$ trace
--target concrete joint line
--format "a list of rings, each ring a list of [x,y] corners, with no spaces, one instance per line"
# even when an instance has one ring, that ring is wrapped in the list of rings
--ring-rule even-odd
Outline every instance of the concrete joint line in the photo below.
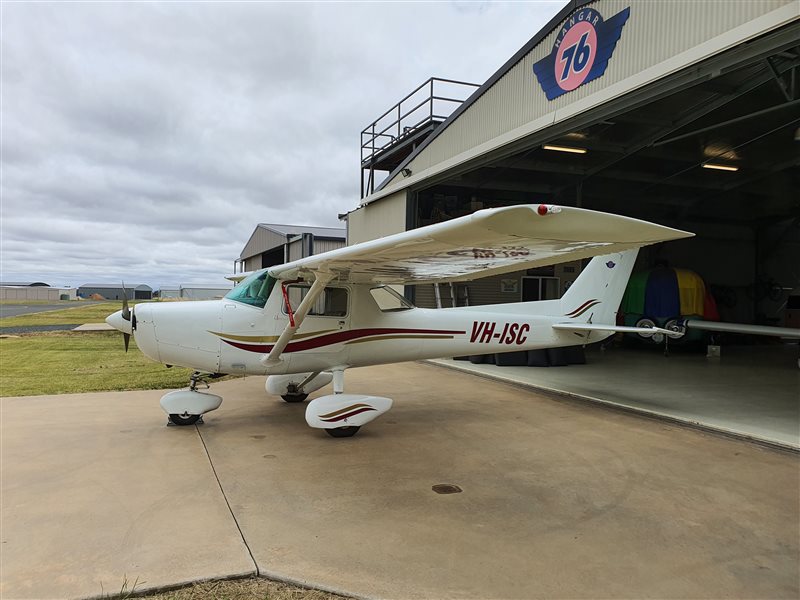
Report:
[[[230,514],[252,561],[254,566],[256,576],[260,576],[260,570],[250,547],[234,513],[231,506],[216,470],[209,452],[199,427],[196,424],[195,427],[204,450],[207,456],[211,469]]]

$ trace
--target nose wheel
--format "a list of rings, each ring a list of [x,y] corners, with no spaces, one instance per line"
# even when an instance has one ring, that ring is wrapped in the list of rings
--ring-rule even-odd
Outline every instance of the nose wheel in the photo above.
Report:
[[[222,397],[208,392],[202,392],[198,390],[198,386],[202,386],[206,389],[211,387],[203,377],[215,378],[216,374],[204,375],[199,372],[194,372],[190,378],[190,383],[188,388],[173,391],[162,396],[160,403],[162,408],[168,415],[168,425],[181,426],[187,426],[203,423],[203,414],[217,409],[222,401]]]
[[[179,426],[189,426],[199,422],[202,423],[201,415],[187,415],[183,416],[176,414],[169,414],[168,424]]]

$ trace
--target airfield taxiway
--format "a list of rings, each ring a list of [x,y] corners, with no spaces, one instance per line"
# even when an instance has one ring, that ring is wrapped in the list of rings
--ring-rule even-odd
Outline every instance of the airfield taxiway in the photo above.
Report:
[[[263,377],[214,384],[226,401],[198,427],[166,427],[156,391],[2,399],[2,538],[0,594],[4,598],[87,597],[118,591],[124,579],[141,589],[254,572],[358,596],[403,598],[662,597],[796,598],[800,593],[800,461],[798,455],[556,396],[550,396],[427,364],[411,363],[347,371],[347,390],[394,397],[394,409],[350,439],[333,439],[304,425],[303,405],[286,404],[263,393]],[[461,493],[439,495],[431,489],[439,483],[459,486]]]

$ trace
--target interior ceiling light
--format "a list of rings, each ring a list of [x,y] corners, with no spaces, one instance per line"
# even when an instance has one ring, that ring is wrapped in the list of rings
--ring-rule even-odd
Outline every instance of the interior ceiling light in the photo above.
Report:
[[[729,165],[716,163],[707,162],[702,164],[702,167],[708,169],[712,169],[726,171],[730,171],[734,172],[739,170],[738,166]]]
[[[582,148],[573,147],[554,145],[550,145],[546,144],[541,147],[546,150],[565,152],[569,153],[582,154],[586,154],[588,149]]]

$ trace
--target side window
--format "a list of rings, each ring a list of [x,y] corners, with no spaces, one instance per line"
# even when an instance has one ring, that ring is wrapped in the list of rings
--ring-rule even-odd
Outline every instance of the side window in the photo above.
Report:
[[[415,307],[410,302],[391,287],[382,285],[370,289],[370,292],[379,309],[383,312],[396,312],[410,309]]]
[[[310,316],[319,316],[342,317],[347,315],[348,299],[348,290],[344,288],[340,288],[330,287],[325,289],[312,307],[308,314]],[[309,290],[308,286],[291,285],[287,289],[290,303],[294,312],[298,307]],[[284,302],[283,310],[284,314],[289,314]]]

